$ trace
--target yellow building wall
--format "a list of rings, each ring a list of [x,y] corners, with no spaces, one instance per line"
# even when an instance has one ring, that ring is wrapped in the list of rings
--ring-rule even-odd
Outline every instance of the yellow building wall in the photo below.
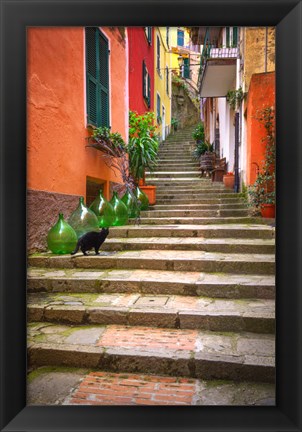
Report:
[[[172,65],[172,60],[170,50],[167,44],[166,38],[167,32],[167,27],[155,27],[155,36],[154,51],[155,61],[154,84],[154,107],[155,117],[157,117],[157,94],[159,94],[161,101],[161,107],[160,112],[161,118],[163,113],[162,106],[166,107],[165,108],[165,126],[171,127],[171,108],[172,92],[171,79],[172,73],[171,69]],[[157,37],[159,37],[160,43],[160,70],[158,70],[157,65]],[[158,131],[161,136],[163,136],[163,122],[158,125]],[[169,94],[167,94],[166,87],[167,80],[166,73],[166,68],[167,66],[169,71],[168,76],[168,84]],[[170,30],[169,35],[170,37]]]
[[[244,56],[243,81],[243,91],[246,92],[248,91],[252,74],[257,73],[271,72],[275,71],[275,27],[264,27],[242,27],[241,45],[242,44],[241,50]]]
[[[184,31],[184,46],[189,46],[190,42],[190,36],[188,30],[183,27],[170,27],[169,32],[170,45],[171,49],[176,48],[178,47],[177,42],[177,30],[179,29],[183,31]],[[171,56],[172,67],[177,73],[178,75],[179,71],[179,65],[178,58],[179,54],[177,53],[172,53]]]

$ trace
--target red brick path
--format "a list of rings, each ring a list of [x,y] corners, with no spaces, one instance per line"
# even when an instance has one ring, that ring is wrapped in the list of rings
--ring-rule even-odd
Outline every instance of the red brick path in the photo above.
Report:
[[[198,333],[196,330],[164,329],[137,327],[115,326],[109,326],[102,335],[98,343],[99,346],[114,347],[124,347],[122,348],[133,347],[151,349],[156,349],[160,348],[176,350],[194,350]]]
[[[68,404],[75,405],[192,405],[193,398],[196,390],[196,380],[192,379],[157,376],[151,376],[132,374],[123,374],[100,372],[93,372],[86,376],[77,389],[74,391]]]

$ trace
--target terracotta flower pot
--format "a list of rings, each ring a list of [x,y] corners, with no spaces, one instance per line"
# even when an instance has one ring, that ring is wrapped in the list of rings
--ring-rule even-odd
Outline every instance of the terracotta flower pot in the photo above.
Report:
[[[275,204],[262,204],[261,207],[261,214],[263,218],[275,218]]]
[[[234,184],[235,176],[232,174],[233,175],[227,174],[223,176],[223,182],[226,188],[230,189],[234,189]]]
[[[143,185],[139,185],[140,189],[148,196],[149,202],[150,205],[154,205],[156,202],[156,186],[152,185],[147,185],[149,186]]]

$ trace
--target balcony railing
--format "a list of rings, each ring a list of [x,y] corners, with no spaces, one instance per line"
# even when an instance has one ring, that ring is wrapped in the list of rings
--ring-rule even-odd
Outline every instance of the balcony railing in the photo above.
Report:
[[[205,45],[201,56],[199,73],[198,82],[198,86],[199,86],[203,75],[207,60],[212,59],[234,59],[238,57],[238,47],[227,47],[219,48],[215,46],[209,45]]]

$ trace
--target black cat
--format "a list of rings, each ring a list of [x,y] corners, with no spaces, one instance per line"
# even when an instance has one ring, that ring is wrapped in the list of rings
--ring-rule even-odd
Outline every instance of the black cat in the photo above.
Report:
[[[95,254],[99,256],[99,249],[102,244],[105,240],[109,233],[109,228],[102,228],[102,230],[98,232],[89,232],[80,237],[77,243],[76,248],[71,254],[73,255],[77,253],[80,248],[81,250],[86,257],[87,255],[87,251],[91,249],[95,249]]]

